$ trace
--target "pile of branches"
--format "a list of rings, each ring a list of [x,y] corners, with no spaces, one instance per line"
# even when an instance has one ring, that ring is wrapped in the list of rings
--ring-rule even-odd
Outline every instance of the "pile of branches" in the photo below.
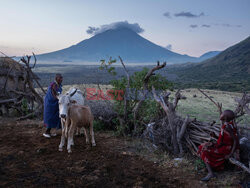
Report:
[[[186,140],[192,150],[193,154],[194,152],[196,153],[198,149],[197,146],[205,142],[211,141],[215,141],[218,139],[220,131],[221,125],[216,123],[214,120],[212,123],[201,122],[197,121],[190,121],[187,127],[187,136]],[[244,93],[241,99],[237,98],[235,99],[238,103],[235,110],[234,111],[236,118],[235,124],[237,124],[238,118],[246,114],[250,114],[249,106],[250,102],[250,95],[247,95],[247,93]],[[199,89],[200,92],[207,97],[210,101],[214,103],[218,109],[219,115],[221,115],[222,111],[222,104],[214,101],[211,97],[209,97],[206,93]],[[238,126],[238,129],[242,128]]]
[[[185,144],[193,154],[197,153],[199,145],[205,142],[212,141],[216,141],[219,137],[221,125],[216,123],[215,121],[211,122],[212,123],[198,121],[195,119],[191,119],[187,116],[185,119],[181,117],[176,114],[176,108],[180,99],[187,99],[180,94],[180,89],[176,93],[173,102],[169,102],[169,97],[170,93],[166,93],[164,96],[157,97],[153,89],[155,100],[160,103],[166,114],[166,121],[162,125],[160,130],[156,131],[155,138],[161,138],[160,134],[165,132],[162,129],[170,130],[172,136],[170,145],[173,145],[173,150],[170,146],[165,146],[169,149],[170,147],[174,154],[183,154],[182,143],[184,142]],[[246,114],[249,114],[250,95],[247,95],[247,93],[244,93],[241,99],[235,98],[238,104],[234,112],[236,116],[236,124],[238,119],[238,118]],[[209,97],[206,93],[199,89],[199,91],[215,104],[218,110],[220,116],[222,112],[222,104],[214,101],[211,97]],[[159,141],[157,142],[161,143],[164,141]]]
[[[192,154],[197,155],[198,147],[201,144],[207,142],[216,142],[219,136],[220,132],[221,124],[216,124],[215,120],[211,123],[197,121],[196,119],[190,119],[187,115],[185,119],[181,117],[176,114],[176,109],[179,100],[187,98],[181,94],[179,89],[175,94],[175,99],[171,102],[169,98],[171,92],[167,92],[161,96],[157,96],[153,87],[154,99],[161,105],[165,112],[166,116],[162,121],[149,124],[144,132],[144,136],[148,137],[155,145],[162,146],[173,152],[176,155],[182,156],[184,152],[183,146],[189,150]],[[235,99],[239,103],[234,111],[236,118],[237,123],[238,118],[246,114],[250,114],[249,106],[250,102],[250,95],[244,93],[241,99]],[[233,158],[230,158],[229,161],[234,164],[242,168],[250,174],[250,168],[246,166],[242,163]],[[222,113],[222,104],[215,101],[204,92],[200,90],[199,91],[215,104],[218,109],[219,115]]]
[[[39,82],[39,78],[38,77],[32,70],[36,66],[36,62],[37,60],[35,55],[33,52],[34,62],[32,65],[30,61],[31,60],[31,56],[26,56],[21,58],[19,62],[17,62],[10,57],[6,56],[3,58],[6,58],[11,59],[11,63],[14,63],[10,67],[8,71],[7,71],[5,84],[4,84],[2,89],[4,94],[0,99],[0,105],[3,107],[7,108],[7,110],[12,109],[10,108],[17,110],[21,116],[17,119],[19,120],[23,120],[24,119],[29,118],[35,115],[41,115],[43,111],[43,99],[41,95],[35,90],[34,85],[34,81],[41,90],[45,95],[45,91]],[[23,85],[18,87],[14,89],[8,89],[8,81],[12,71],[16,63],[19,63],[22,69],[22,75],[24,75],[24,80]],[[28,101],[26,102],[30,105],[31,103],[31,107],[27,113],[27,111],[23,109],[22,105],[23,101]],[[17,88],[23,88],[21,90],[19,89]],[[18,84],[20,84],[19,81]]]

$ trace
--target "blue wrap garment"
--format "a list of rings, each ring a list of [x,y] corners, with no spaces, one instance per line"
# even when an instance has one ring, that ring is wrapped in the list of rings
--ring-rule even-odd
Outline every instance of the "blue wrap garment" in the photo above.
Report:
[[[47,128],[55,128],[60,129],[61,127],[61,123],[59,115],[59,108],[58,99],[54,97],[52,93],[52,89],[53,87],[55,88],[57,93],[60,94],[61,94],[62,90],[62,86],[57,84],[56,82],[52,82],[48,88],[44,101],[44,124],[46,127]]]

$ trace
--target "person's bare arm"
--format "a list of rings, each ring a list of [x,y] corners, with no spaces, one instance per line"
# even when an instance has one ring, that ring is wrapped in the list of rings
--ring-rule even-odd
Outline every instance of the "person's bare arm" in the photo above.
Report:
[[[57,99],[57,95],[56,88],[57,87],[56,84],[53,84],[51,89],[53,97]]]

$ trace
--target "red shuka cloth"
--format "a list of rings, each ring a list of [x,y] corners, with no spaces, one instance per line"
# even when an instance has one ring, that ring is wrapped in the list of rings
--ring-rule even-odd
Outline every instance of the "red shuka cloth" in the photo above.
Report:
[[[213,168],[217,170],[221,170],[224,169],[225,157],[225,156],[230,154],[233,147],[234,140],[233,139],[230,134],[226,129],[227,126],[229,126],[233,129],[233,133],[236,138],[236,148],[234,154],[237,160],[238,158],[239,160],[239,144],[237,132],[237,128],[235,127],[233,122],[230,122],[230,123],[222,125],[219,137],[217,141],[218,142],[214,144],[210,142],[207,142],[200,145],[198,149],[198,154],[205,163],[207,163]]]

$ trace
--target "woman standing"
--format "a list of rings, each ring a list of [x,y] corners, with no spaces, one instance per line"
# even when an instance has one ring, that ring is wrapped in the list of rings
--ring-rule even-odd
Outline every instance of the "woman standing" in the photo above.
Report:
[[[43,135],[44,137],[49,138],[52,136],[56,136],[56,134],[50,134],[51,128],[61,129],[61,123],[59,115],[59,106],[57,96],[59,94],[61,94],[62,90],[62,85],[61,85],[63,78],[61,74],[56,74],[54,83],[53,81],[48,88],[44,101],[44,126],[47,128],[45,133]]]

